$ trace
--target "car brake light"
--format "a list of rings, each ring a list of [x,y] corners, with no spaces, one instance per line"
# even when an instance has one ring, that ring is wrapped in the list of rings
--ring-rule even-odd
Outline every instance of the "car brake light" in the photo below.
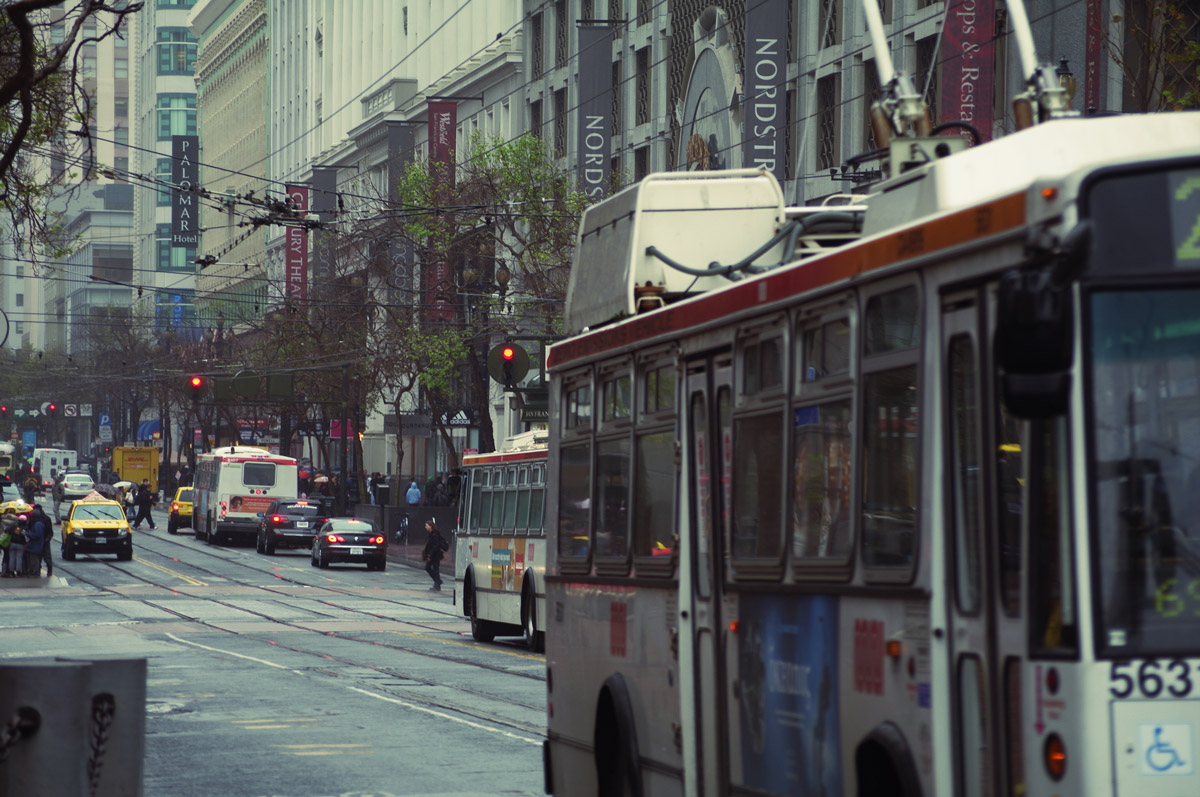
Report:
[[[226,509],[228,505],[226,501],[220,501],[219,505],[222,510]]]
[[[177,503],[172,503],[171,507],[171,511],[176,513],[179,509],[179,504]]]
[[[333,534],[328,534],[326,537],[327,541],[331,543],[337,543],[346,542],[342,536]]]
[[[284,518],[280,516],[277,515],[272,517],[272,522],[278,523],[283,522],[284,522]]]
[[[385,542],[385,538],[381,535],[380,536],[372,537],[370,540],[371,543],[376,544],[382,544]]]

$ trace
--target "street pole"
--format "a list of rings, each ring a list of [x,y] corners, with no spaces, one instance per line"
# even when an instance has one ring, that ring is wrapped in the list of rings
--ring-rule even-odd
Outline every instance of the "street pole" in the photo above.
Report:
[[[342,395],[340,432],[341,456],[341,478],[339,482],[339,494],[338,498],[340,510],[340,514],[346,514],[347,508],[347,492],[346,485],[348,477],[347,462],[347,405],[346,400],[349,390],[348,365],[342,365]]]

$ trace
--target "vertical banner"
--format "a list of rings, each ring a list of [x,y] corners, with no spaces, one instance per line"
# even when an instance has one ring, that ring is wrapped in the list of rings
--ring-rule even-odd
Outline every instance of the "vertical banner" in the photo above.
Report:
[[[786,96],[787,55],[786,50],[787,0],[750,0],[746,5],[746,31],[744,81],[745,86],[743,152],[743,166],[747,168],[762,168],[771,172],[782,185],[785,178],[785,150],[787,138]]]
[[[1086,115],[1097,113],[1102,109],[1100,66],[1103,55],[1103,20],[1101,0],[1087,0],[1086,11],[1085,67],[1082,83],[1084,88],[1083,107],[1080,109],[1077,102],[1074,108]]]
[[[609,193],[611,186],[610,163],[613,120],[612,115],[612,46],[613,36],[611,26],[580,25],[578,29],[579,53],[579,99],[577,176],[579,188],[590,199],[601,199]]]
[[[388,201],[392,213],[399,213],[402,205],[400,191],[401,182],[405,168],[415,157],[415,136],[412,126],[394,122],[387,124],[387,147]],[[387,281],[389,303],[393,305],[403,303],[412,304],[412,275],[414,260],[414,252],[411,242],[399,236],[389,236],[387,257],[389,266]]]
[[[311,190],[309,200],[309,210],[317,214],[320,221],[329,225],[334,221],[338,209],[337,202],[337,170],[329,167],[321,167],[312,169]],[[314,236],[312,264],[313,285],[329,285],[334,271],[333,237],[330,233],[318,230]]]
[[[285,266],[284,295],[285,303],[290,307],[301,307],[307,303],[308,273],[308,229],[298,225],[290,225],[286,228],[285,245]],[[292,207],[299,216],[305,216],[309,207],[309,187],[300,185],[287,185],[286,190],[289,202]]]
[[[993,122],[995,6],[995,0],[947,0],[950,4],[947,11],[941,48],[941,101],[939,123],[964,122],[977,129],[983,143],[991,139]],[[960,131],[964,137],[970,134]]]
[[[456,103],[452,101],[429,101],[428,106],[428,126],[429,160],[439,170],[436,175],[435,196],[439,197],[438,204],[442,204],[451,196],[455,182],[456,134]],[[422,269],[422,294],[426,319],[433,321],[449,321],[455,318],[454,297],[454,277],[451,266],[452,260],[451,253],[431,247],[429,256]]]
[[[177,135],[172,137],[172,203],[171,246],[176,247],[199,247],[199,224],[197,195],[198,183],[197,176],[198,136]]]

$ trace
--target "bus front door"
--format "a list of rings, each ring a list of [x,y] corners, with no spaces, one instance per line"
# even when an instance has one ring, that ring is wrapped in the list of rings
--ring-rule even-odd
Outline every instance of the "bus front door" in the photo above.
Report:
[[[727,526],[731,469],[732,400],[731,395],[732,369],[729,353],[689,361],[686,374],[688,461],[687,471],[690,525],[691,555],[687,564],[690,587],[680,601],[690,601],[692,616],[692,649],[693,701],[697,714],[694,730],[696,787],[687,792],[712,796],[728,794],[726,680],[724,672],[725,640],[721,617],[724,533]]]
[[[1025,785],[1018,748],[1012,735],[1020,730],[1020,486],[1018,480],[1021,455],[1019,429],[1000,404],[995,385],[990,348],[980,342],[990,338],[984,291],[969,291],[943,297],[941,351],[943,395],[946,409],[943,440],[946,532],[943,563],[947,588],[940,601],[947,631],[940,654],[949,691],[947,752],[952,751],[953,767],[937,769],[953,779],[948,793],[970,797],[998,797],[1021,794]]]

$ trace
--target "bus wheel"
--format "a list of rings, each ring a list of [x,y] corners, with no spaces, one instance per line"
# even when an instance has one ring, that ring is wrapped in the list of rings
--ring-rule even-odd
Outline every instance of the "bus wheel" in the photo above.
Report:
[[[490,621],[480,619],[478,615],[478,592],[472,584],[472,588],[470,592],[470,619],[472,635],[476,641],[485,642],[490,642],[494,640],[496,633],[494,624]]]
[[[536,596],[532,581],[527,580],[523,591],[522,606],[522,615],[525,639],[528,648],[533,652],[544,652],[544,631],[539,631],[537,627],[536,608]]]
[[[904,736],[894,724],[889,722],[882,724],[869,733],[857,749],[855,755],[855,766],[858,783],[857,797],[921,797],[920,781],[912,755]]]
[[[597,709],[594,734],[597,783],[599,795],[620,795],[624,797],[642,797],[643,793],[639,754],[632,708],[627,687],[621,674],[613,674],[607,679],[601,692]]]

